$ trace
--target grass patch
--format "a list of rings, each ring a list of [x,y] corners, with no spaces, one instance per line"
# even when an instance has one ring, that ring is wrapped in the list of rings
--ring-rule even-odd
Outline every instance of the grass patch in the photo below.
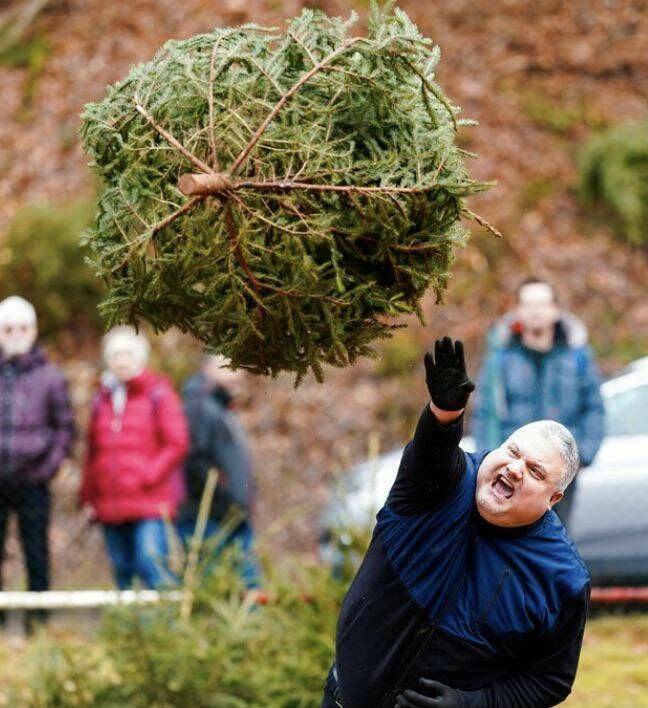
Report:
[[[575,708],[648,708],[648,615],[621,617],[602,617],[590,620],[587,628],[578,676],[572,695],[564,705]]]

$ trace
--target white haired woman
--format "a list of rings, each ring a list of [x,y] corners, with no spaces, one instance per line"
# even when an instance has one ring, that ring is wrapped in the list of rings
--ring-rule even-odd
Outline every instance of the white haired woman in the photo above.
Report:
[[[173,583],[173,577],[167,568],[168,548],[165,518],[174,519],[179,501],[179,472],[188,448],[188,432],[180,401],[169,380],[148,370],[149,345],[144,336],[127,327],[120,327],[110,331],[103,340],[103,354],[107,369],[102,378],[100,390],[94,401],[88,432],[88,442],[80,500],[103,525],[107,547],[118,588],[130,589],[136,576],[146,588],[157,588]]]

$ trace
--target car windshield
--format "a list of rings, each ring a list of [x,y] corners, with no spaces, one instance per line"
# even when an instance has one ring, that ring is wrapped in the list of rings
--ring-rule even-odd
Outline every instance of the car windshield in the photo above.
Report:
[[[637,387],[622,391],[608,397],[605,401],[607,425],[607,434],[611,436],[638,435],[648,434],[648,395],[648,385],[642,385]]]

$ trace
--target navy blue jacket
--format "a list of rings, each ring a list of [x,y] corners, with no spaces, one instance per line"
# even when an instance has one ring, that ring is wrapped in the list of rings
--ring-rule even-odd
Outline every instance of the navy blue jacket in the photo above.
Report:
[[[592,463],[604,436],[604,407],[600,392],[600,378],[596,364],[587,343],[587,330],[580,320],[568,313],[564,313],[556,328],[555,344],[547,353],[533,352],[522,345],[517,323],[512,315],[505,316],[494,326],[489,335],[488,348],[479,378],[473,405],[472,427],[478,449],[491,449],[500,445],[516,430],[523,425],[537,420],[550,419],[560,422],[572,432],[576,440],[582,465],[586,466]]]
[[[407,688],[416,689],[420,677],[430,677],[462,691],[466,708],[539,708],[559,704],[569,694],[577,669],[589,597],[589,578],[585,567],[556,514],[552,510],[528,527],[507,529],[490,525],[479,516],[474,502],[477,470],[484,456],[468,454],[458,448],[464,421],[445,427],[440,425],[426,405],[412,441],[406,446],[395,483],[386,504],[379,513],[371,544],[344,601],[338,624],[336,655],[339,694],[343,708],[393,708],[396,696]]]

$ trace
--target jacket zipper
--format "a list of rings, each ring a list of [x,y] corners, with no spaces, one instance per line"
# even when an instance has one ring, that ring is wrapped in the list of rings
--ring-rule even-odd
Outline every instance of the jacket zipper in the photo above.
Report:
[[[481,613],[476,623],[478,625],[482,624],[485,620],[489,612],[499,596],[507,576],[509,576],[511,573],[510,569],[506,568],[502,574],[495,590],[485,609]]]
[[[15,385],[15,377],[11,368],[11,363],[3,367],[2,374],[4,381],[4,392],[2,404],[2,445],[0,449],[0,474],[6,477],[10,477],[11,447],[11,440],[13,433],[12,401]]]

